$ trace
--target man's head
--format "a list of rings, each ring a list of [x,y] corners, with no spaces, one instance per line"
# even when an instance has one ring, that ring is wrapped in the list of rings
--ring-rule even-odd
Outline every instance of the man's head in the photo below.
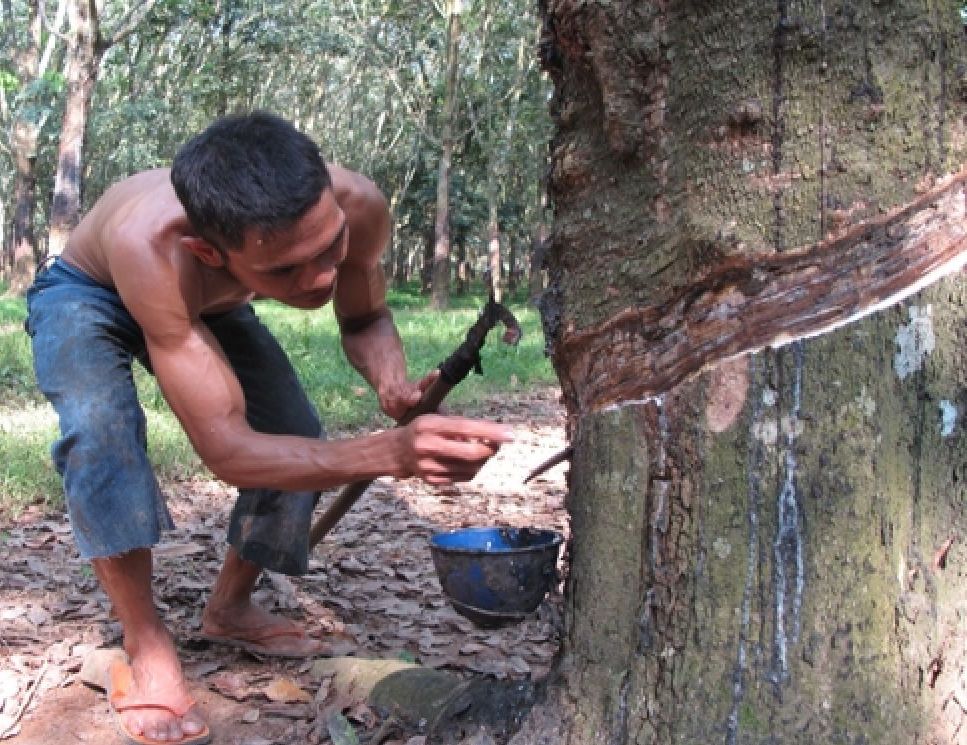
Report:
[[[240,249],[247,230],[254,229],[267,235],[289,228],[312,208],[332,182],[316,143],[283,119],[265,111],[220,118],[184,145],[175,156],[171,171],[172,184],[196,232],[220,251]]]

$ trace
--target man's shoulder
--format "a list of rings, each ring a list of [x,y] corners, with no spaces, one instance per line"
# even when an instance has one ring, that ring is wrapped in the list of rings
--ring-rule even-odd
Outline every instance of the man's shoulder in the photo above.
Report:
[[[154,243],[159,236],[185,224],[187,217],[167,176],[167,169],[138,173],[116,184],[102,196],[95,207],[103,238],[120,239],[142,243]]]
[[[336,200],[340,207],[345,211],[365,211],[382,209],[386,205],[385,198],[377,185],[369,178],[362,174],[331,163],[328,167]]]

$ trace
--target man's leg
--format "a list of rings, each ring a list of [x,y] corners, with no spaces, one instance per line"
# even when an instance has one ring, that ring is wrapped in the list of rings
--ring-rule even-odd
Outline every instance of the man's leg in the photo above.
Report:
[[[263,568],[295,576],[306,572],[308,556],[308,532],[318,493],[281,491],[268,489],[241,489],[231,517],[228,553],[203,616],[202,631],[205,637],[232,642],[256,652],[269,655],[304,657],[325,652],[325,645],[309,637],[291,620],[272,614],[252,603],[251,597]],[[323,436],[322,426],[283,350],[248,307],[206,321],[233,366],[245,394],[247,418],[252,428],[260,432],[318,437]]]
[[[133,675],[129,696],[181,710],[188,697],[173,642],[156,612],[152,601],[150,547],[158,540],[161,531],[171,528],[171,521],[146,454],[146,428],[131,374],[132,357],[143,352],[143,337],[114,294],[56,267],[40,276],[28,297],[30,311],[26,327],[32,338],[38,385],[57,410],[62,435],[52,450],[55,464],[62,477],[75,540],[81,555],[92,560],[94,569],[120,620]],[[205,725],[194,709],[180,717],[163,708],[147,708],[120,714],[124,727],[152,738],[175,740],[201,732]]]
[[[93,559],[93,567],[102,587],[110,598],[124,633],[124,648],[130,659],[136,689],[128,694],[148,702],[155,702],[179,711],[189,705],[190,698],[171,636],[155,609],[151,588],[152,562],[150,549],[138,549],[116,557]],[[177,741],[186,736],[194,736],[204,730],[205,724],[194,705],[179,719],[167,708],[139,708],[121,713],[122,722],[129,732],[157,740]]]

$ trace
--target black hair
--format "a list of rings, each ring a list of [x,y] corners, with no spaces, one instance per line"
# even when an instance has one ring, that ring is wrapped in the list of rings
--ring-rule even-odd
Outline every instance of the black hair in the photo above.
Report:
[[[331,185],[330,177],[317,145],[289,122],[269,112],[257,111],[246,114],[225,116],[217,120],[182,146],[175,156],[171,170],[171,181],[194,229],[220,250],[240,248],[246,230],[253,227],[268,233],[287,228],[305,214]]]

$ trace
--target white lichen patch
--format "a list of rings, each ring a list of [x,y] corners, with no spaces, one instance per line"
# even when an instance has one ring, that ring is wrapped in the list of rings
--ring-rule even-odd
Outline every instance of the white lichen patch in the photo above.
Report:
[[[876,412],[876,402],[863,385],[860,393],[855,400],[860,412],[867,418],[872,418]]]
[[[910,320],[908,324],[900,326],[897,332],[896,340],[897,350],[894,360],[894,366],[898,377],[902,380],[922,368],[925,358],[935,349],[936,343],[932,320],[932,307],[928,305],[922,308],[917,306],[909,306]]]
[[[730,556],[732,549],[731,544],[725,539],[719,536],[713,543],[712,547],[715,554],[720,560],[725,560]]]
[[[799,436],[804,430],[804,424],[799,418],[793,415],[787,415],[778,420],[769,420],[754,423],[752,428],[753,436],[767,446],[773,446],[777,444],[780,434],[786,438]]]
[[[762,402],[767,407],[775,406],[778,399],[778,394],[772,387],[765,387],[762,392]]]
[[[939,402],[941,421],[941,437],[948,437],[952,435],[956,427],[958,416],[958,412],[957,407],[950,401],[944,399]]]
[[[752,427],[753,435],[756,439],[768,446],[774,446],[778,438],[778,423],[774,420],[759,422],[755,422]]]

